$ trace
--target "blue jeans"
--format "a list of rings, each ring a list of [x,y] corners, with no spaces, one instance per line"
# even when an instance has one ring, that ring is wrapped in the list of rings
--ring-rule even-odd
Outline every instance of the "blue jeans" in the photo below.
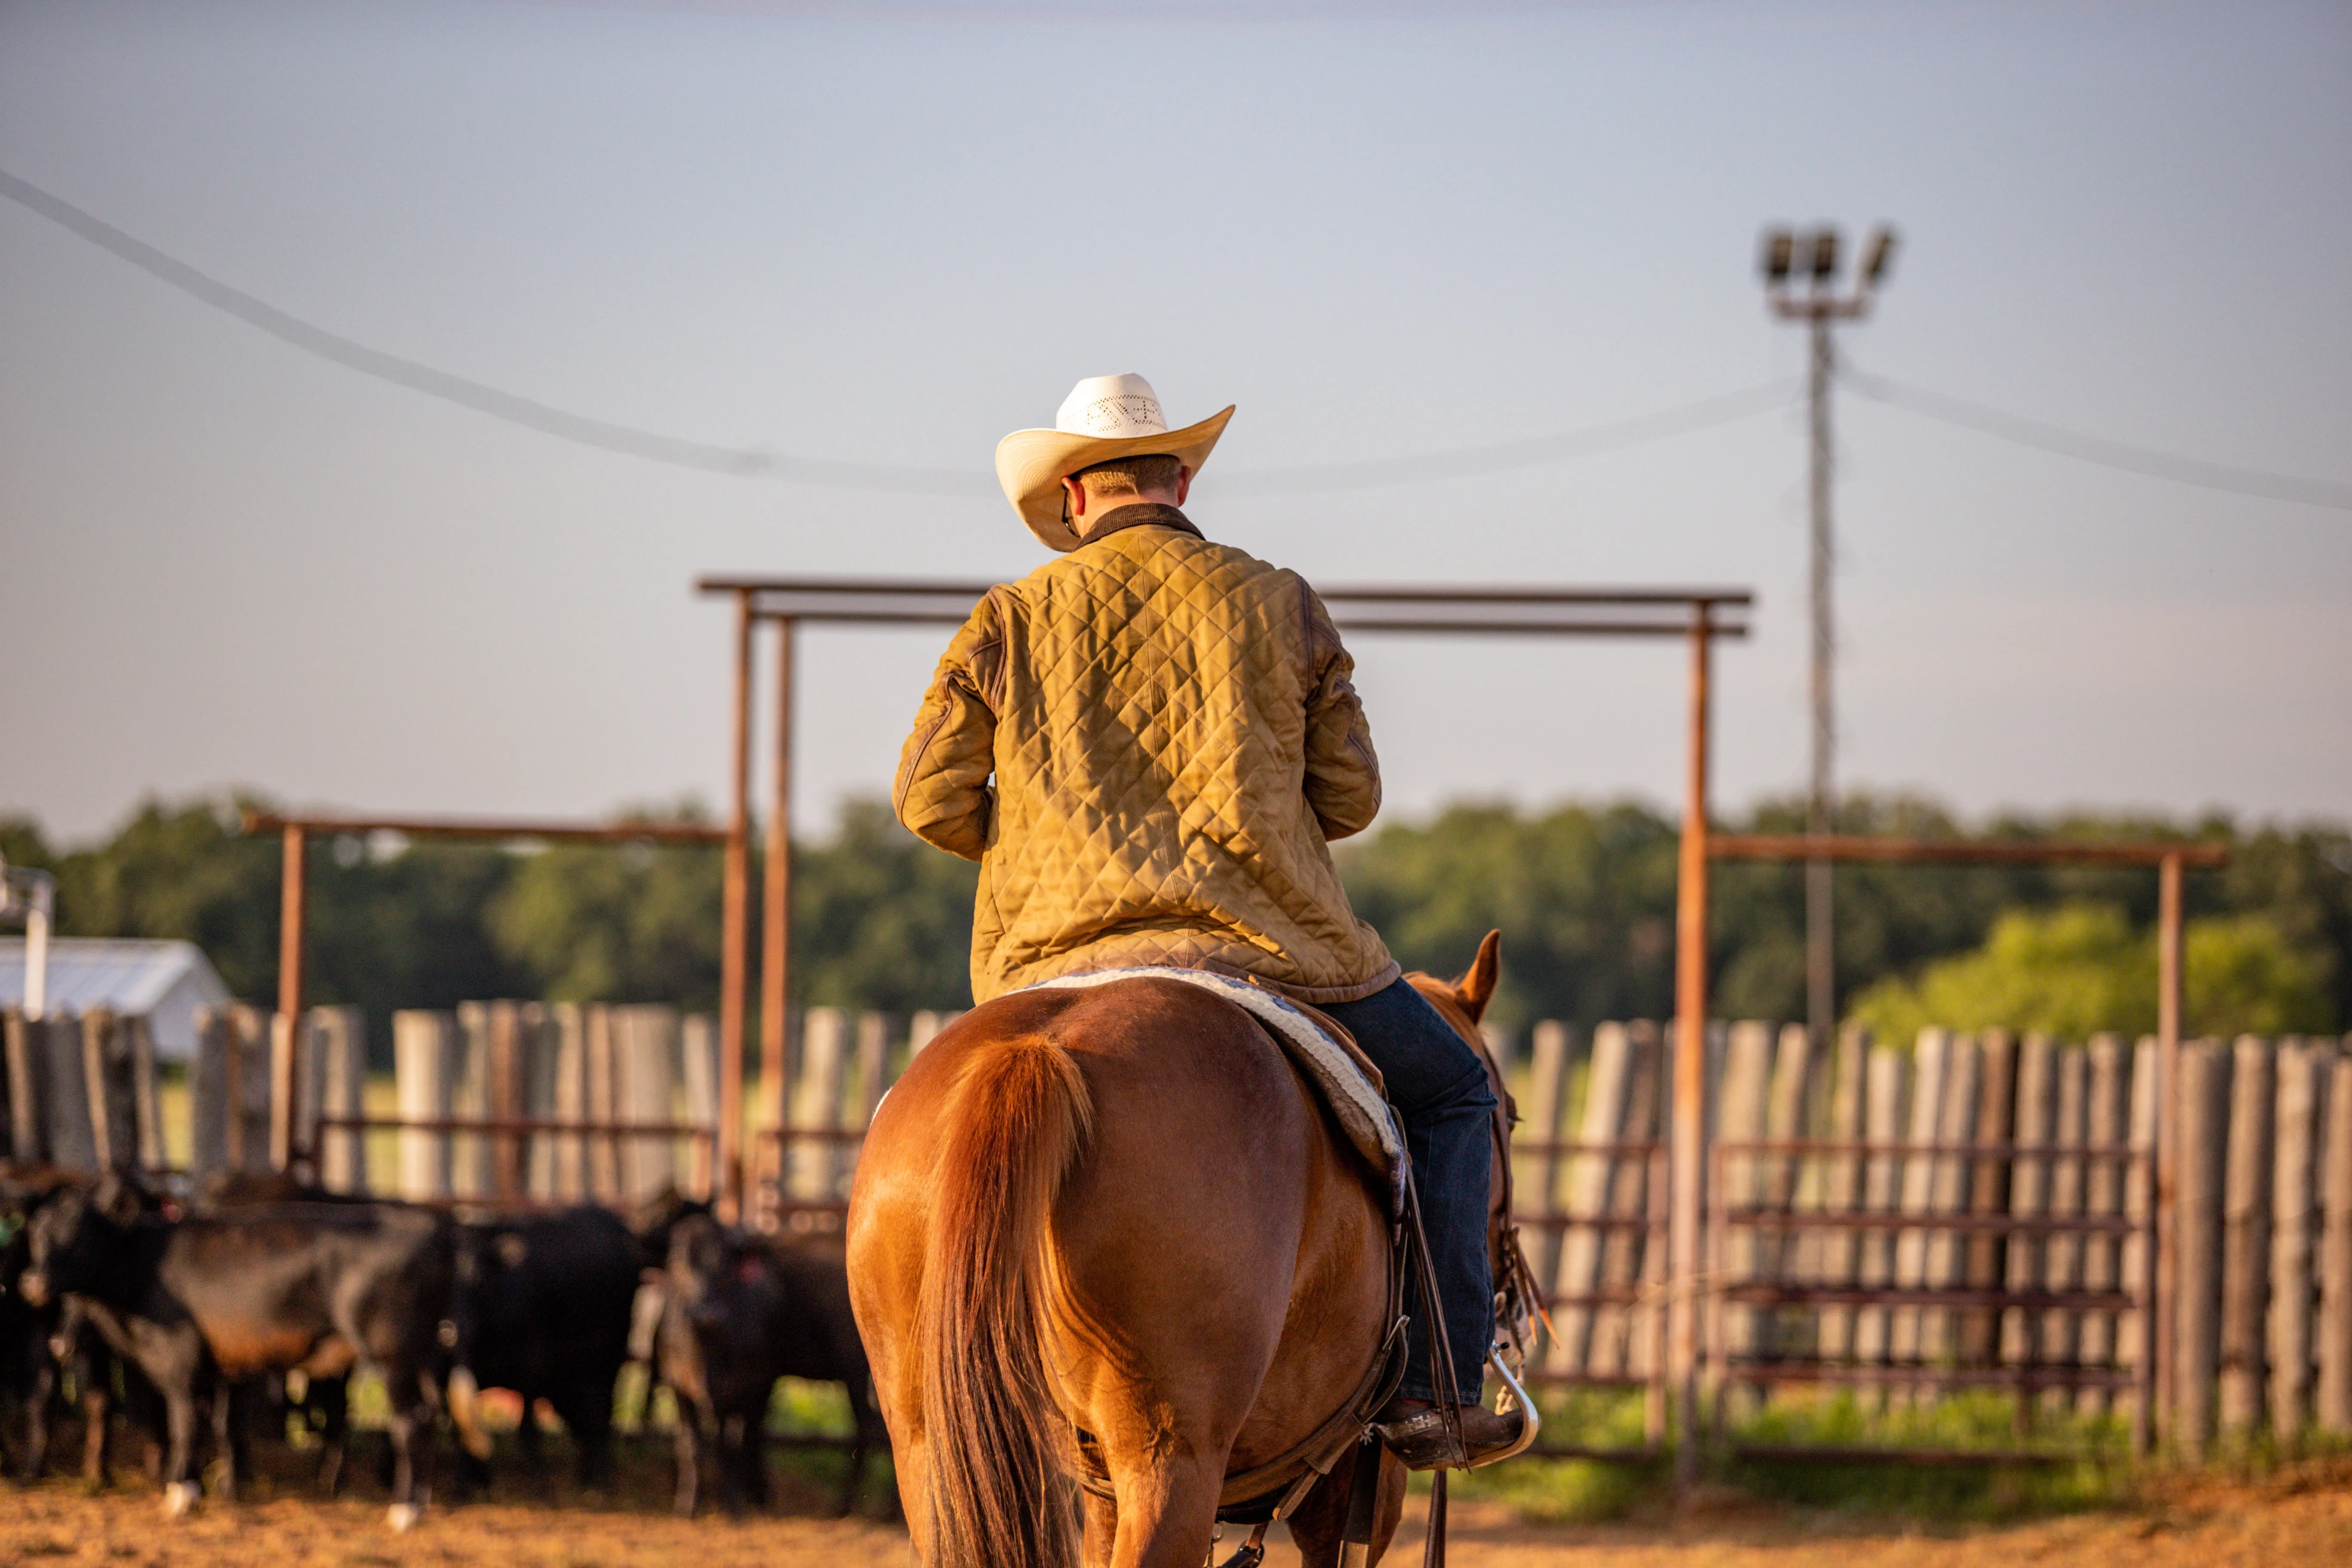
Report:
[[[1494,1326],[1491,1274],[1486,1235],[1493,1148],[1491,1124],[1496,1103],[1484,1065],[1474,1049],[1402,979],[1359,1001],[1320,1006],[1348,1028],[1384,1077],[1388,1097],[1402,1116],[1459,1392],[1465,1402],[1477,1399]],[[1433,1400],[1430,1341],[1417,1280],[1408,1277],[1405,1300],[1413,1321],[1409,1331],[1408,1365],[1400,1392],[1406,1397]]]

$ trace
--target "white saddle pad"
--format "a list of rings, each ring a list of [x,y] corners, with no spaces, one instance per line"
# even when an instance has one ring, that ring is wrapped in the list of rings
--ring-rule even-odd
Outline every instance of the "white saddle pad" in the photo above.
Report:
[[[1395,1211],[1402,1212],[1403,1186],[1409,1166],[1391,1107],[1347,1048],[1330,1037],[1310,1016],[1271,991],[1211,972],[1167,966],[1143,966],[1091,972],[1043,981],[1024,989],[1087,989],[1132,979],[1153,978],[1171,980],[1198,987],[1228,1000],[1266,1024],[1320,1091],[1352,1144],[1389,1178]]]

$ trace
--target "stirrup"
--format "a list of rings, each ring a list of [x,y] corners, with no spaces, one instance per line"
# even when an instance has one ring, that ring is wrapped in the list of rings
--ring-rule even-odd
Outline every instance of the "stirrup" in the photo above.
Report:
[[[1472,1458],[1469,1468],[1481,1468],[1519,1456],[1532,1447],[1542,1428],[1541,1415],[1511,1363],[1516,1359],[1499,1341],[1490,1348],[1486,1364],[1505,1385],[1497,1400],[1496,1414],[1507,1415],[1517,1412],[1520,1416],[1518,1435],[1507,1446]]]

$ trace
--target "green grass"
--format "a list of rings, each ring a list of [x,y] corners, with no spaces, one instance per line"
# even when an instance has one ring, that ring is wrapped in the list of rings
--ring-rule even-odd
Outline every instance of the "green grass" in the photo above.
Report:
[[[1726,1454],[1717,1473],[1722,1481],[1750,1496],[1811,1509],[1957,1522],[1992,1522],[2115,1506],[2128,1500],[2137,1471],[2128,1451],[2128,1417],[2042,1410],[2023,1438],[2017,1433],[2015,1396],[1994,1391],[1965,1391],[1931,1402],[1885,1401],[1847,1391],[1784,1394],[1732,1426],[1733,1443],[1817,1447],[1864,1447],[1997,1454],[2004,1451],[2079,1456],[2075,1462],[2049,1465],[1907,1466],[1897,1464],[1837,1464],[1815,1460],[1743,1461]]]
[[[1597,1523],[1630,1517],[1668,1496],[1671,1466],[1663,1458],[1640,1464],[1531,1457],[1455,1477],[1449,1483],[1449,1495],[1504,1504],[1527,1521],[1554,1524]],[[1642,1390],[1579,1389],[1538,1400],[1544,1419],[1542,1443],[1632,1451],[1643,1447],[1644,1395]]]
[[[1722,1445],[1710,1445],[1701,1468],[1709,1495],[1852,1518],[1953,1525],[2005,1521],[2132,1505],[2148,1471],[2129,1459],[2126,1417],[2042,1412],[2027,1440],[2017,1437],[2013,1396],[1976,1390],[1933,1402],[1878,1401],[1849,1391],[1815,1394],[1786,1391],[1766,1405],[1733,1416]],[[1529,1523],[1580,1524],[1667,1517],[1675,1508],[1670,1460],[1622,1463],[1530,1457],[1453,1479],[1454,1496],[1504,1504]],[[1642,1447],[1643,1398],[1640,1391],[1579,1391],[1544,1400],[1546,1443],[1632,1449]],[[2078,1462],[2053,1465],[1907,1466],[1900,1464],[1740,1460],[1732,1450],[1747,1444],[1828,1448],[1900,1448],[1995,1454],[2018,1449],[2083,1456]]]

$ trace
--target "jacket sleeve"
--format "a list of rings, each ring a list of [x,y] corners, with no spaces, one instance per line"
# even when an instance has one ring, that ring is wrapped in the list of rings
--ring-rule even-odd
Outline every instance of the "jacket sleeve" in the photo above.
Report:
[[[1360,701],[1351,683],[1353,663],[1318,596],[1302,585],[1309,684],[1306,701],[1305,794],[1328,841],[1339,839],[1362,831],[1377,816],[1381,797],[1379,765]]]
[[[992,785],[996,715],[989,699],[1001,673],[1004,642],[994,595],[982,600],[941,659],[903,749],[894,785],[893,803],[898,822],[925,841],[968,859],[980,860],[988,843],[994,802]]]

